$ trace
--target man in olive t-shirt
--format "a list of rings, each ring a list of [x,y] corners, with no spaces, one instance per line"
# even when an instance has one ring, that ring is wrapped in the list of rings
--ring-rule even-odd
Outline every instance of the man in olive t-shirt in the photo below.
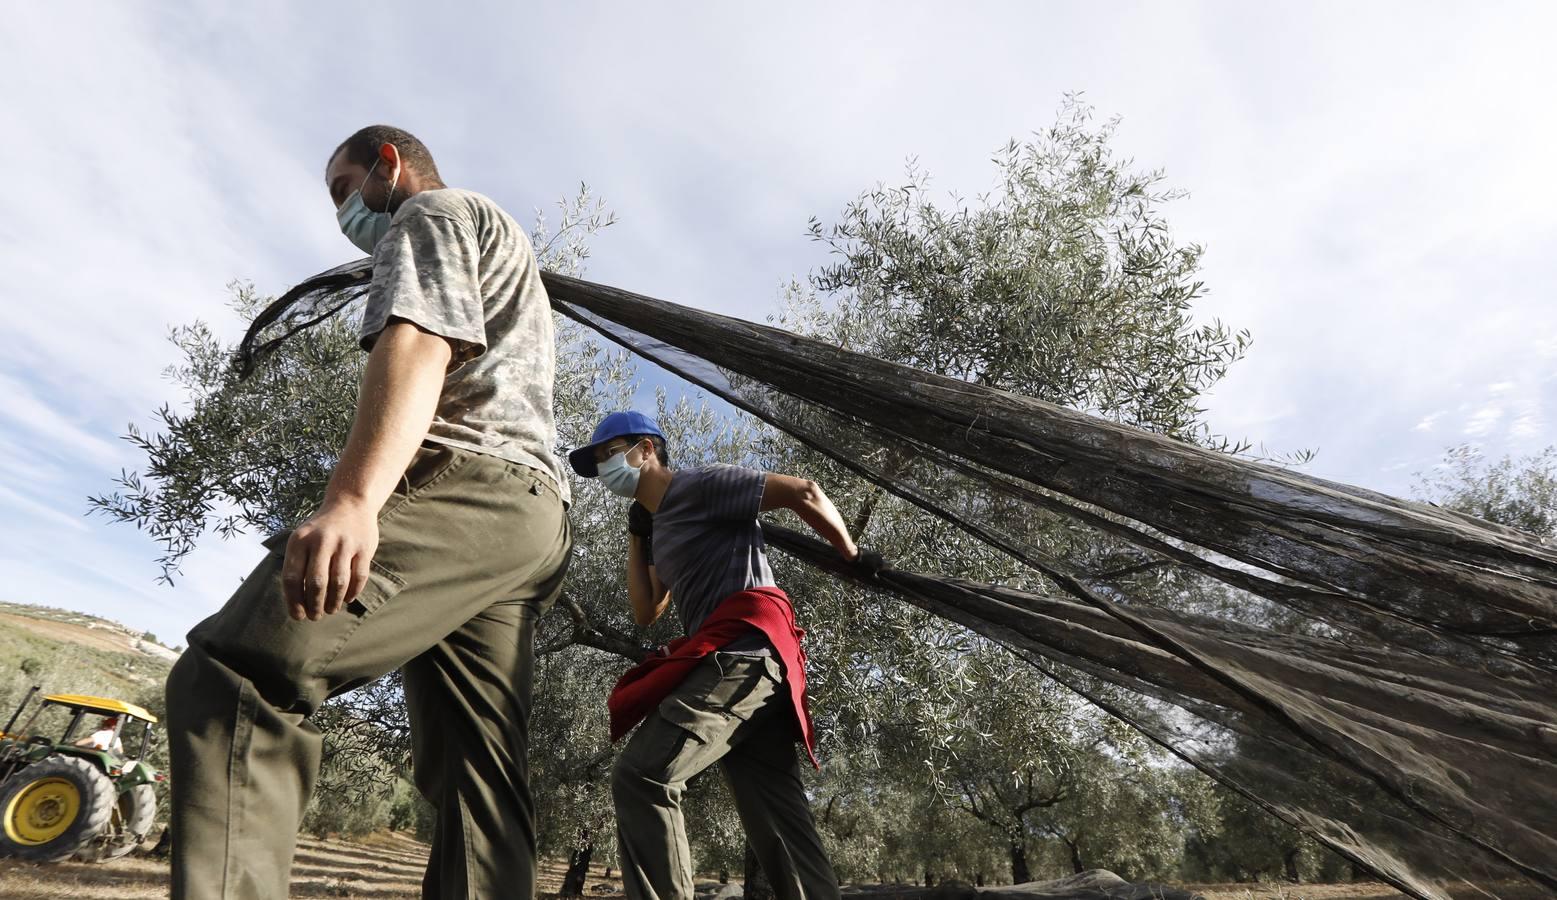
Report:
[[[444,898],[531,897],[534,888],[536,836],[526,765],[534,627],[559,590],[571,549],[566,482],[554,453],[552,318],[534,254],[524,231],[489,198],[444,186],[424,145],[402,130],[374,125],[348,138],[330,158],[325,178],[344,234],[374,259],[374,275],[362,323],[362,344],[369,352],[352,429],[316,514],[265,543],[270,552],[222,609],[195,628],[167,683],[174,840],[172,891],[174,898],[285,898],[300,820],[319,772],[322,736],[308,718],[325,700],[401,668],[412,730],[414,781],[438,812],[423,895]]]

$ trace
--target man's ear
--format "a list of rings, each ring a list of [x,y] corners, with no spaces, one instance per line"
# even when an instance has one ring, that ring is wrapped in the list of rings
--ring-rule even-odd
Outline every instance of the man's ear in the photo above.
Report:
[[[379,156],[385,169],[392,170],[401,165],[401,159],[397,149],[392,143],[384,142],[379,149]]]

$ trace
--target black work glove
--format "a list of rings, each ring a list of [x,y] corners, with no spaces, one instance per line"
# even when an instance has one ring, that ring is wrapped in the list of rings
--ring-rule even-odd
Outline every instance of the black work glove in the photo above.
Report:
[[[856,558],[851,561],[853,565],[865,571],[872,577],[879,575],[886,565],[886,561],[880,552],[858,548]]]
[[[629,508],[628,521],[628,532],[641,538],[644,560],[647,565],[653,566],[652,533],[653,516],[640,502],[635,500]]]
[[[630,506],[628,516],[628,533],[649,539],[652,534],[653,516],[641,502],[635,500]]]

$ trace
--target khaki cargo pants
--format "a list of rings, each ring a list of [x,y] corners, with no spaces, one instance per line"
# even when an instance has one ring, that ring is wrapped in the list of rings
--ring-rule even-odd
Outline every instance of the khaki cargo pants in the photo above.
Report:
[[[564,507],[553,484],[540,472],[486,455],[429,443],[423,446],[379,516],[380,542],[365,591],[346,608],[317,622],[295,622],[285,612],[280,577],[286,537],[266,542],[272,550],[218,613],[196,626],[167,683],[174,847],[173,898],[286,898],[300,820],[319,772],[322,735],[307,718],[327,699],[401,667],[412,729],[415,782],[439,813],[422,895],[431,898],[531,898],[535,872],[536,835],[526,762],[535,622],[559,592],[572,545]]]
[[[800,775],[797,751],[798,731],[788,688],[783,685],[779,664],[774,657],[718,652],[709,655],[633,734],[613,768],[612,789],[617,819],[618,851],[628,900],[689,900],[694,896],[690,852],[680,805],[687,780],[715,763],[720,762],[748,839],[779,900],[836,900],[840,895],[838,881],[822,847]]]

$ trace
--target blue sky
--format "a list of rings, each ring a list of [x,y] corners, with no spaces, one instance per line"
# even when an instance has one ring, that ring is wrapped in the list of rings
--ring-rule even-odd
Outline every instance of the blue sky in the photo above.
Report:
[[[821,261],[803,231],[810,215],[827,220],[864,187],[896,179],[912,154],[945,191],[970,195],[991,186],[993,149],[1050,123],[1065,91],[1083,91],[1100,115],[1122,116],[1115,147],[1191,193],[1168,212],[1178,236],[1206,245],[1203,315],[1253,330],[1253,350],[1208,400],[1211,425],[1282,450],[1317,448],[1310,472],[1400,494],[1453,443],[1474,441],[1495,457],[1554,444],[1557,350],[1553,150],[1557,143],[1557,65],[1545,45],[1557,22],[1550,4],[941,3],[711,4],[107,3],[14,5],[0,34],[0,171],[7,173],[0,227],[4,354],[0,354],[0,570],[6,599],[78,608],[154,631],[170,643],[222,601],[259,555],[258,538],[206,542],[173,589],[154,584],[156,547],[131,529],[84,517],[86,497],[140,462],[118,435],[177,397],[159,373],[174,360],[167,327],[200,318],[235,336],[224,285],[241,278],[270,293],[356,254],[337,230],[321,177],[326,154],[351,130],[374,121],[402,125],[429,143],[449,183],[491,194],[524,221],[586,180],[620,218],[595,244],[590,277],[697,306],[759,320],[774,308],[780,284]]]

